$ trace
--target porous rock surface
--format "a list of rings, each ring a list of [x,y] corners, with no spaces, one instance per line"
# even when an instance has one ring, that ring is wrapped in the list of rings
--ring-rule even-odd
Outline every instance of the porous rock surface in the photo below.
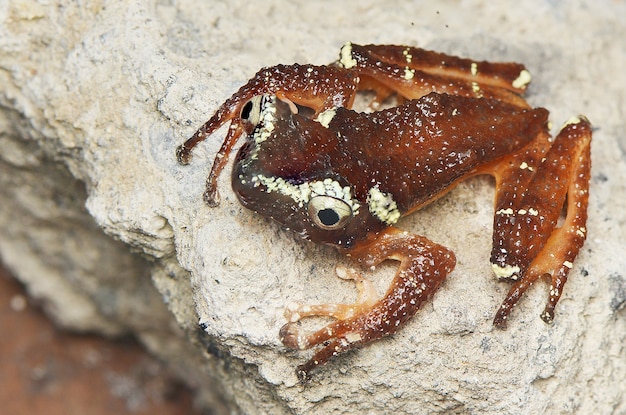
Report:
[[[62,327],[111,335],[133,334],[197,388],[199,401],[220,413],[500,413],[623,413],[626,375],[625,254],[625,177],[626,27],[622,22],[626,5],[619,1],[521,2],[446,1],[417,4],[406,2],[306,2],[268,1],[258,6],[246,1],[127,1],[41,2],[21,0],[0,3],[0,257]],[[532,105],[549,108],[555,128],[574,114],[585,114],[595,125],[588,239],[573,269],[551,327],[537,318],[547,296],[547,284],[536,284],[513,312],[507,330],[495,330],[490,322],[509,285],[494,280],[488,263],[493,190],[490,179],[471,179],[431,206],[400,222],[399,226],[451,247],[457,254],[458,265],[431,302],[396,335],[340,357],[316,373],[308,386],[298,384],[293,368],[311,354],[284,350],[277,337],[284,306],[293,300],[312,303],[354,300],[355,287],[334,277],[334,266],[350,263],[330,249],[298,241],[292,234],[244,209],[236,201],[225,174],[220,184],[222,204],[210,209],[201,200],[205,178],[224,131],[197,148],[190,166],[177,165],[174,149],[195,131],[221,103],[262,66],[292,62],[324,64],[335,59],[340,45],[346,42],[409,44],[480,59],[523,61],[535,76],[527,95]],[[395,267],[390,263],[368,274],[383,292]]]

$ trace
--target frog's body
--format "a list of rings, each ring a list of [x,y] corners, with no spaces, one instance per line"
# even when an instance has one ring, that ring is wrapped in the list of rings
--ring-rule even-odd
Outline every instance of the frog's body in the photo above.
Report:
[[[528,72],[520,64],[478,62],[402,46],[359,46],[346,44],[337,65],[326,67],[295,65],[263,69],[224,104],[200,130],[178,150],[179,160],[187,163],[191,149],[229,119],[233,122],[209,178],[205,197],[210,204],[217,204],[216,179],[240,134],[249,136],[237,155],[232,177],[233,188],[243,205],[278,222],[314,242],[334,245],[363,266],[372,267],[389,258],[400,261],[399,269],[387,293],[379,299],[369,283],[352,270],[339,269],[340,276],[356,280],[360,293],[358,303],[311,306],[295,305],[287,309],[288,322],[279,333],[285,346],[303,349],[325,344],[298,373],[304,379],[315,366],[325,363],[332,356],[395,332],[436,290],[455,265],[455,255],[447,248],[393,227],[399,218],[438,198],[463,179],[480,174],[492,174],[496,179],[495,216],[491,262],[496,276],[516,281],[495,317],[494,324],[503,327],[511,308],[534,281],[547,274],[551,279],[550,298],[541,318],[550,323],[573,261],[584,242],[590,163],[591,126],[584,117],[571,119],[553,141],[549,135],[546,109],[531,109],[521,96],[530,78]],[[356,91],[364,89],[375,90],[374,107],[395,92],[402,102],[398,106],[368,114],[351,110]],[[313,315],[333,316],[337,321],[312,334],[300,333],[295,323],[301,318]],[[556,225],[565,203],[568,211],[562,226]]]

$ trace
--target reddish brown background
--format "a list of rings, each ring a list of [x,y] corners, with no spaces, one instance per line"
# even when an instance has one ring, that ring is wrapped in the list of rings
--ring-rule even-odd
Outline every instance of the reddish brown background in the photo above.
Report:
[[[129,339],[115,341],[92,335],[78,335],[57,330],[40,310],[35,302],[27,298],[22,286],[0,265],[0,386],[0,412],[13,415],[32,414],[64,415],[81,414],[97,415],[102,414],[200,414],[193,408],[191,392],[172,377],[162,363],[150,356],[135,342]]]

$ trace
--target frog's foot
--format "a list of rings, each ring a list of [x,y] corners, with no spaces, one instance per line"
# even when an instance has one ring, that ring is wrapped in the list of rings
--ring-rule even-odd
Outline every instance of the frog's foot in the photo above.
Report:
[[[306,380],[311,369],[329,359],[350,344],[361,339],[358,333],[352,334],[346,331],[343,322],[363,314],[374,306],[380,298],[375,289],[372,282],[362,277],[355,269],[337,266],[336,271],[337,276],[342,279],[354,281],[358,292],[357,302],[350,304],[330,304],[308,305],[297,303],[289,304],[285,310],[285,317],[289,322],[282,327],[279,334],[281,342],[288,348],[304,350],[325,342],[334,337],[343,336],[342,340],[337,339],[322,350],[323,354],[318,353],[307,365],[298,368],[298,376],[302,381]],[[299,327],[298,323],[303,317],[330,317],[338,320],[337,321],[316,332],[310,333],[305,332]]]
[[[326,317],[331,317],[340,320],[344,320],[350,318],[366,309],[370,308],[378,301],[379,297],[371,281],[363,278],[355,269],[337,266],[336,271],[338,277],[345,280],[354,280],[358,291],[358,297],[356,302],[352,304],[332,304],[306,305],[298,303],[289,304],[285,310],[285,317],[289,322],[283,329],[292,332],[297,332],[298,328],[292,323],[296,323],[305,317],[319,316]],[[300,349],[306,349],[307,347],[298,343],[296,337],[293,342],[291,339],[283,338],[281,334],[282,341],[289,347]]]
[[[513,170],[519,175],[508,181],[515,186],[525,187],[524,197],[517,198],[516,203],[497,206],[494,234],[494,249],[492,253],[492,263],[494,270],[499,277],[515,281],[494,319],[494,326],[505,327],[509,313],[527,289],[540,279],[549,278],[551,282],[547,304],[540,317],[547,323],[553,322],[555,307],[560,298],[574,261],[585,241],[590,170],[590,158],[591,124],[583,117],[571,119],[563,128],[547,151],[529,152],[521,162],[509,163],[520,168]],[[503,184],[498,198],[498,202],[506,202],[507,188]],[[567,207],[565,219],[558,225],[563,206]],[[532,159],[531,154],[539,154],[541,158]],[[523,175],[527,175],[528,179],[523,181]]]
[[[358,300],[353,304],[327,304],[311,306],[295,305],[287,308],[286,315],[289,322],[280,329],[280,340],[288,347],[302,350],[322,345],[308,362],[298,367],[297,374],[301,381],[307,380],[311,371],[316,367],[325,363],[333,357],[343,352],[368,343],[393,333],[414,315],[423,303],[431,297],[455,265],[454,255],[447,249],[424,238],[389,228],[383,233],[375,235],[369,240],[350,251],[353,258],[367,266],[374,266],[388,258],[400,261],[400,266],[389,288],[384,296],[378,297],[370,281],[363,279],[355,270],[338,268],[337,273],[342,278],[355,280],[359,293]],[[302,317],[319,316],[331,317],[337,320],[314,332],[303,332],[297,323]]]

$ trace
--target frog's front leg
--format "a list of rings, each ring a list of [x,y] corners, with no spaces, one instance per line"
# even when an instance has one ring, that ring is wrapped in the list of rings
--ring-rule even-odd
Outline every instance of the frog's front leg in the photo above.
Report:
[[[249,134],[259,121],[253,118],[258,111],[262,94],[273,94],[280,99],[313,109],[316,115],[324,110],[335,107],[351,107],[353,102],[359,80],[356,74],[336,66],[296,65],[279,65],[262,69],[218,108],[211,118],[184,143],[177,148],[176,152],[178,161],[182,164],[190,163],[192,149],[224,125],[230,123],[226,137],[216,157],[206,184],[204,199],[211,206],[219,205],[219,195],[217,189],[217,178],[228,162],[228,156],[243,133]]]
[[[298,303],[293,303],[287,306],[285,313],[285,317],[289,322],[294,323],[305,317],[325,315],[340,320],[345,320],[363,312],[363,311],[371,308],[378,300],[378,296],[375,288],[371,281],[363,278],[355,269],[337,266],[336,273],[339,278],[346,280],[354,280],[358,293],[357,301],[353,304],[331,304],[309,305]]]
[[[496,213],[494,224],[494,241],[491,262],[497,276],[515,281],[494,319],[495,326],[503,327],[512,308],[531,285],[543,276],[551,280],[548,302],[541,317],[548,324],[554,319],[554,309],[561,295],[569,272],[577,255],[585,240],[590,169],[590,154],[591,126],[585,118],[574,118],[567,123],[552,143],[544,137],[540,137],[525,150],[506,160],[494,171],[497,180]],[[565,205],[566,217],[560,226],[556,226]]]
[[[325,363],[334,356],[393,333],[403,324],[416,313],[420,306],[432,296],[455,265],[455,256],[450,250],[423,237],[403,232],[395,228],[390,228],[378,234],[371,235],[368,239],[349,251],[349,255],[365,267],[374,267],[386,259],[400,260],[400,266],[388,290],[382,298],[378,299],[373,298],[373,288],[353,274],[345,275],[361,284],[359,299],[355,304],[304,306],[300,305],[287,312],[291,321],[280,329],[280,340],[288,347],[296,349],[305,349],[324,344],[308,362],[298,367],[298,375],[301,380],[306,380],[314,368]],[[330,316],[338,320],[313,333],[302,333],[296,323],[301,317],[314,316]]]

